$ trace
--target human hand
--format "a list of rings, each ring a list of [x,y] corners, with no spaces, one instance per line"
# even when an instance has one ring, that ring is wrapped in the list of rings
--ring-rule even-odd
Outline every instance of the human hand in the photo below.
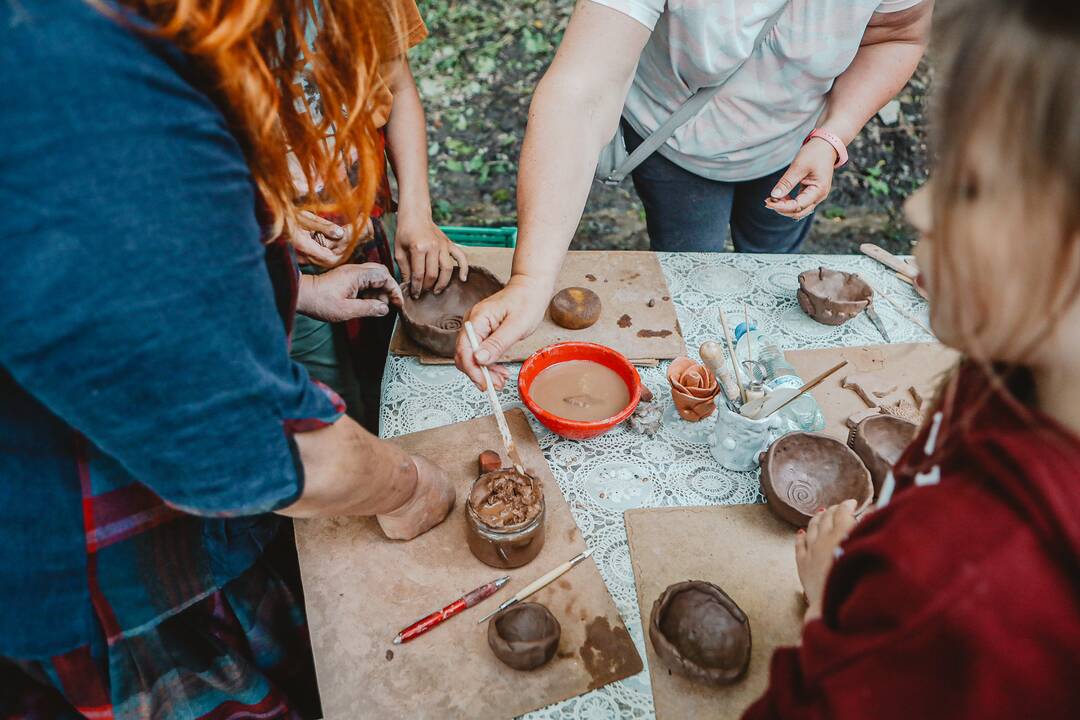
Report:
[[[314,318],[330,322],[337,322],[356,318],[385,316],[389,311],[390,304],[400,308],[403,300],[400,288],[386,267],[378,263],[345,264],[318,275],[302,275],[298,294],[297,311]]]
[[[455,503],[455,490],[446,473],[439,467],[421,456],[414,455],[412,458],[417,471],[417,483],[411,498],[398,508],[388,513],[377,515],[377,520],[384,533],[390,540],[411,540],[442,522],[449,513]]]
[[[794,220],[799,220],[809,215],[826,198],[830,191],[837,157],[836,150],[825,140],[815,137],[804,144],[788,169],[774,187],[769,198],[765,200],[766,207]],[[799,185],[803,186],[797,196],[791,199],[790,194]]]
[[[467,333],[463,330],[458,334],[455,361],[458,368],[463,372],[482,390],[487,388],[480,365],[488,366],[495,389],[502,389],[510,373],[502,366],[495,364],[503,353],[515,343],[533,332],[542,319],[551,296],[551,288],[521,276],[515,276],[502,290],[476,304],[465,319],[472,322],[480,344],[479,351],[473,352]]]
[[[854,513],[857,503],[853,498],[818,512],[811,520],[806,530],[799,529],[796,539],[796,561],[799,575],[809,606],[806,615],[807,622],[820,616],[825,582],[835,559],[835,551],[858,522]]]
[[[300,262],[325,267],[332,267],[341,262],[350,245],[350,230],[333,222],[308,211],[301,211],[297,217],[297,223],[291,231],[290,240],[296,251]],[[368,239],[374,231],[369,218],[362,241]]]
[[[430,215],[415,217],[399,215],[395,239],[395,257],[402,274],[403,285],[408,285],[412,298],[418,298],[423,291],[432,291],[439,295],[450,282],[456,267],[462,282],[466,280],[469,267],[468,259],[461,247],[450,241],[431,219]]]

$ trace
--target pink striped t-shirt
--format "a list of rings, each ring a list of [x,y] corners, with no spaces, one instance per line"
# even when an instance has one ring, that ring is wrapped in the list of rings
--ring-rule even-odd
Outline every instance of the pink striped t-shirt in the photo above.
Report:
[[[700,88],[719,84],[732,76],[715,98],[695,117],[679,128],[658,152],[670,160],[699,175],[722,181],[739,181],[760,178],[788,166],[825,107],[826,97],[835,80],[852,62],[873,13],[906,10],[924,0],[592,0],[630,16],[653,32],[641,56],[623,115],[640,136],[648,135]],[[766,22],[787,2],[787,6],[757,52],[751,56],[755,39]]]

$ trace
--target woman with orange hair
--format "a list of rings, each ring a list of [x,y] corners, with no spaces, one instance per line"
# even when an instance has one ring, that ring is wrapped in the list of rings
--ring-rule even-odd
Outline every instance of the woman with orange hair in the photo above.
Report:
[[[397,36],[382,2],[322,3],[317,18],[311,0],[213,2],[198,0],[65,0],[48,3],[0,3],[0,133],[0,229],[7,265],[0,281],[0,608],[0,717],[209,718],[309,716],[317,709],[302,702],[311,662],[302,603],[266,556],[283,516],[375,515],[388,538],[410,539],[441,522],[453,504],[453,490],[441,469],[373,436],[343,414],[342,402],[288,358],[288,338],[295,309],[331,318],[380,312],[401,296],[386,269],[360,265],[333,270],[333,283],[300,278],[286,236],[302,211],[346,217],[356,238],[373,203],[382,163],[371,108],[381,38]],[[329,200],[312,197],[297,205],[285,152],[289,147],[308,182],[321,177]],[[296,81],[303,68],[320,88],[324,113],[315,120]],[[332,171],[344,157],[360,163],[357,184]],[[311,21],[318,29],[319,52],[313,54],[303,32]],[[332,127],[337,140],[332,151],[322,140]]]

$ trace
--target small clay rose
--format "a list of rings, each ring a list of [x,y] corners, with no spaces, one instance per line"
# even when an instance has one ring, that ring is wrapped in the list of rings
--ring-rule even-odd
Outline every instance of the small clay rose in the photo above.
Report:
[[[667,375],[676,409],[684,420],[696,422],[710,415],[715,409],[715,398],[719,391],[719,386],[715,377],[708,368],[685,357],[674,359],[668,369]]]

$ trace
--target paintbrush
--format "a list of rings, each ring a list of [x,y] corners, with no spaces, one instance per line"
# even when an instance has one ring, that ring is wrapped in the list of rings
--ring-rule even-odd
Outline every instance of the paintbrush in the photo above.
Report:
[[[734,370],[736,383],[739,387],[741,404],[748,402],[747,392],[743,384],[738,361],[735,355],[735,347],[722,307],[719,311],[719,316],[729,350],[728,354]]]
[[[525,599],[554,581],[583,561],[591,555],[592,550],[587,550],[549,572],[524,588],[493,611],[479,620],[477,624],[482,624],[495,615]]]
[[[848,361],[844,360],[807,383],[804,383],[796,392],[796,394],[786,400],[776,407],[771,409],[763,415],[762,419],[769,417],[792,402],[797,398],[815,388],[835,373],[847,365]]]
[[[486,392],[494,413],[502,439],[507,454],[517,472],[523,475],[527,474],[516,448],[500,403],[497,396],[488,368],[484,365],[479,365],[486,384]],[[467,336],[474,353],[479,349],[480,344],[471,321],[465,321],[464,325]]]
[[[417,621],[400,632],[393,640],[393,644],[398,645],[412,640],[454,616],[476,605],[494,594],[509,582],[509,576],[504,576],[473,590],[459,598],[445,607]]]

